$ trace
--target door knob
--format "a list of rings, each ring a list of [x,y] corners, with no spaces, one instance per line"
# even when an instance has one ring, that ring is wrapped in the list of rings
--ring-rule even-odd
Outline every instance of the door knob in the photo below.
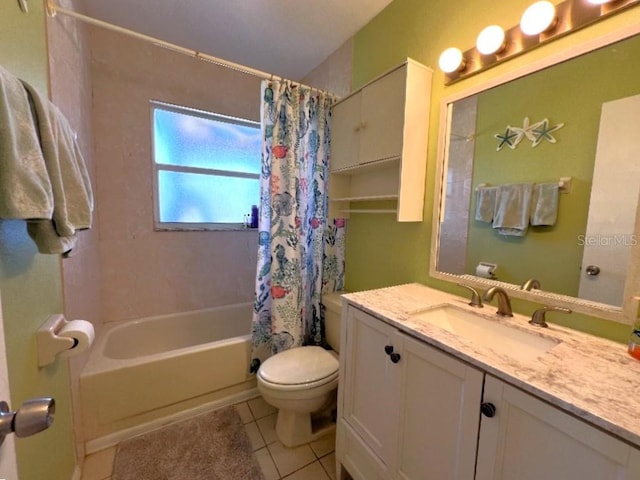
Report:
[[[394,349],[393,345],[386,345],[384,348],[385,352],[387,355],[391,355],[393,353]]]
[[[33,435],[48,428],[53,422],[53,418],[55,411],[55,399],[48,397],[28,399],[16,412],[10,411],[8,404],[4,401],[0,401],[0,445],[4,440],[5,436],[11,433],[15,433],[17,437],[21,438]]]
[[[600,273],[600,269],[598,266],[594,265],[590,265],[586,267],[586,274],[590,276],[596,276]]]
[[[494,417],[496,413],[496,409],[495,405],[489,402],[486,402],[481,404],[481,413],[487,417],[490,418]]]
[[[397,363],[399,362],[401,358],[400,354],[396,353],[391,353],[390,356],[390,358],[393,363]]]

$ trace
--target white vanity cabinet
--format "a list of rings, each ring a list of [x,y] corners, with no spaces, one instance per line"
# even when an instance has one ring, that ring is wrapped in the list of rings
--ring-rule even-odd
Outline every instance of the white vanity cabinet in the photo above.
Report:
[[[476,369],[432,347],[414,339],[372,316],[350,306],[342,331],[345,344],[341,350],[341,380],[337,442],[338,462],[345,466],[356,480],[391,479],[422,480],[426,478],[466,480],[473,478],[475,463],[483,373]]]
[[[329,194],[330,202],[330,217],[349,217],[351,202],[366,200],[394,200],[398,207],[388,211],[396,213],[398,221],[422,221],[427,154],[427,148],[432,70],[408,58],[405,63],[376,79],[342,100],[332,107],[331,141]],[[371,212],[386,212],[374,208]]]
[[[486,375],[483,401],[495,405],[495,416],[491,418],[482,415],[479,442],[476,480],[523,480],[534,479],[557,480],[635,480],[640,479],[640,450],[562,411],[557,408],[490,375]]]
[[[344,478],[342,466],[357,480],[399,479],[404,480],[621,480],[640,480],[640,450],[565,412],[411,336],[349,304],[343,315],[336,455],[339,478]]]

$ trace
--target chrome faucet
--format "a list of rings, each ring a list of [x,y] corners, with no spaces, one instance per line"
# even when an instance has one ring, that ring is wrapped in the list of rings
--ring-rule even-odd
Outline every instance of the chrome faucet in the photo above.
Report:
[[[521,289],[524,290],[529,291],[533,289],[538,289],[538,291],[541,287],[541,285],[538,280],[534,278],[530,278],[522,284]]]
[[[545,315],[547,311],[556,311],[569,314],[573,312],[569,309],[558,307],[554,307],[546,306],[536,310],[535,310],[529,322],[532,325],[540,327],[547,328],[548,326],[546,320]]]
[[[510,300],[507,293],[503,288],[496,286],[490,288],[486,291],[482,297],[484,301],[491,301],[496,293],[498,296],[498,309],[496,313],[501,316],[513,316]]]
[[[468,285],[461,283],[456,284],[467,289],[471,292],[471,299],[469,303],[468,304],[473,307],[479,308],[483,308],[484,306],[482,302],[482,300],[478,292],[475,288]]]

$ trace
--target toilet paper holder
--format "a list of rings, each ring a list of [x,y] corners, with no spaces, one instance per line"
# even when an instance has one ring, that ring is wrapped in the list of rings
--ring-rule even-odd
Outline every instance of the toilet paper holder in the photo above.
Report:
[[[57,336],[57,334],[63,327],[69,323],[62,314],[53,314],[47,319],[36,333],[36,337],[38,357],[38,366],[42,367],[54,362],[58,354],[71,349],[78,343],[73,338]]]

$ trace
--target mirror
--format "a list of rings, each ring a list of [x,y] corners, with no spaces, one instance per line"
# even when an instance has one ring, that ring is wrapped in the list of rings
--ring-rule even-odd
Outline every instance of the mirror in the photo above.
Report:
[[[438,176],[440,196],[435,205],[430,274],[436,278],[483,287],[500,284],[515,297],[563,307],[629,324],[637,313],[638,275],[632,258],[640,259],[638,209],[640,177],[640,35],[629,31],[597,40],[476,88],[445,99],[441,108]],[[516,231],[499,228],[500,214],[528,219],[518,224]],[[534,278],[540,282],[540,289],[522,289],[526,281]],[[543,200],[537,201],[538,184],[546,188]],[[537,204],[541,208],[534,223],[533,216]]]

